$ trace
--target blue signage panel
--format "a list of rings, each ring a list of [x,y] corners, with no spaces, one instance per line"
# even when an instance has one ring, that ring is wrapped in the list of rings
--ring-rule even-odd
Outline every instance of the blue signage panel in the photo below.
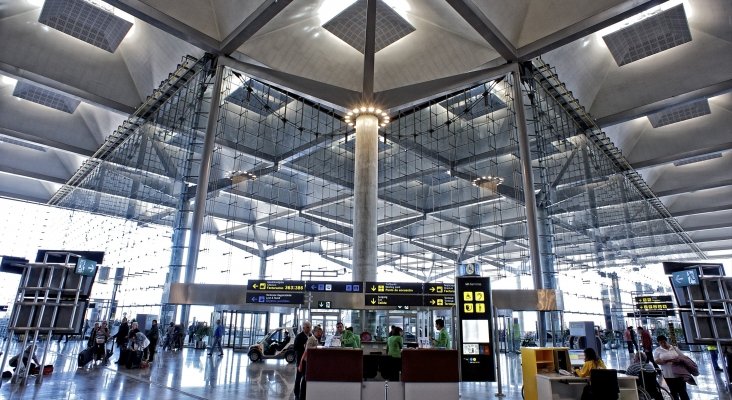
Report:
[[[76,265],[75,269],[75,273],[80,275],[92,277],[94,276],[96,272],[97,262],[84,258],[79,258]]]
[[[673,274],[671,279],[673,286],[677,287],[681,287],[699,285],[699,279],[698,272],[695,268],[694,270],[684,270],[671,273]]]
[[[363,282],[344,282],[322,281],[308,281],[305,286],[307,291],[314,292],[329,292],[352,293],[362,293],[364,288]]]
[[[247,293],[246,303],[263,304],[304,304],[304,293]]]

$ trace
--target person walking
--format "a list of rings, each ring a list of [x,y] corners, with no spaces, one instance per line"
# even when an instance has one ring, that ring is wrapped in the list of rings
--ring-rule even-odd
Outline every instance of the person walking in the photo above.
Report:
[[[212,355],[212,353],[218,345],[219,351],[219,356],[223,356],[223,351],[221,343],[222,338],[224,333],[224,329],[222,325],[220,320],[216,320],[216,326],[214,334],[214,341],[212,347],[208,353],[208,357]]]
[[[301,383],[303,378],[303,373],[299,367],[302,358],[305,351],[305,347],[308,340],[311,335],[312,326],[310,321],[304,321],[302,325],[302,330],[296,335],[294,343],[294,348],[296,355],[296,362],[297,370],[293,392],[296,400],[300,398]]]
[[[661,367],[662,373],[673,399],[678,400],[689,400],[689,396],[686,389],[686,383],[683,378],[677,375],[673,369],[673,364],[679,361],[679,353],[677,349],[668,343],[667,338],[663,335],[658,335],[657,340],[659,347],[654,350],[654,359]]]
[[[112,338],[115,339],[115,342],[120,351],[124,350],[127,346],[130,327],[126,318],[123,318],[121,323],[116,333]]]

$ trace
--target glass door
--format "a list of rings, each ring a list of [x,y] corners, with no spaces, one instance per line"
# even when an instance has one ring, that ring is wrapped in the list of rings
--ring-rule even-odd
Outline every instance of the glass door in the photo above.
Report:
[[[230,347],[236,350],[242,350],[247,351],[251,345],[255,343],[267,334],[267,324],[268,316],[266,312],[223,311],[223,319],[225,322],[225,334],[223,342],[225,347]]]

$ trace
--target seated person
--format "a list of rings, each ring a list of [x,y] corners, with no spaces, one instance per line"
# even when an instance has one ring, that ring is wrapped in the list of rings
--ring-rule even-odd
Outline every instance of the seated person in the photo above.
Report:
[[[586,378],[590,377],[590,371],[593,369],[606,369],[606,367],[602,360],[598,356],[593,348],[586,348],[584,351],[585,358],[585,362],[581,368],[576,368],[574,372],[577,376],[581,377]]]
[[[29,344],[26,349],[17,355],[13,357],[9,360],[9,366],[11,367],[16,371],[19,366],[19,359],[22,364],[22,366],[29,367],[29,373],[32,374],[37,373],[40,363],[35,353],[35,348],[34,344]]]
[[[275,349],[274,348],[275,353],[280,351],[284,349],[288,344],[290,342],[290,338],[289,331],[285,331],[285,335],[282,341],[281,342],[277,342],[273,345]]]
[[[636,352],[630,365],[626,369],[625,374],[640,377],[641,370],[655,374],[655,369],[651,364],[647,362],[645,354],[641,352]]]

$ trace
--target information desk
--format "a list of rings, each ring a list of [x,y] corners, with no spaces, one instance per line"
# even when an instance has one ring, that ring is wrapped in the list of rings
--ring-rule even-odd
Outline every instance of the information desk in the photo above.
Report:
[[[307,370],[307,400],[330,398],[337,392],[339,398],[370,400],[383,399],[385,391],[385,380],[373,380],[374,373],[366,370],[376,367],[369,364],[378,364],[381,373],[385,373],[381,368],[387,364],[384,359],[389,356],[375,355],[363,355],[361,349],[323,348],[308,349]],[[396,366],[395,375],[388,382],[388,396],[390,400],[421,400],[433,398],[444,400],[459,400],[458,352],[454,350],[414,349],[406,349],[402,351],[401,366],[401,377]],[[369,380],[363,381],[364,376]]]
[[[536,375],[538,400],[575,400],[580,398],[583,390],[589,381],[589,378],[583,378],[561,375],[557,373],[545,373]],[[618,383],[620,391],[619,400],[638,400],[636,381],[636,377],[622,374],[618,374]]]

